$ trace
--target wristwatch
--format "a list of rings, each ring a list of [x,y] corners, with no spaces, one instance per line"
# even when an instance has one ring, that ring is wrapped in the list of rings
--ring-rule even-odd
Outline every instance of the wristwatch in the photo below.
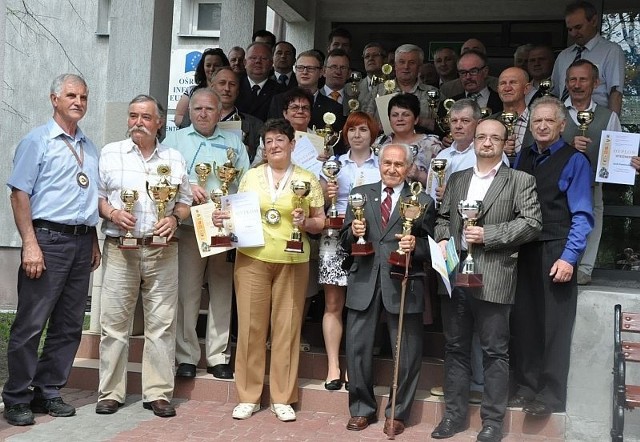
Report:
[[[176,219],[177,225],[178,226],[180,226],[182,224],[182,220],[181,219],[177,214],[173,213],[172,216]]]

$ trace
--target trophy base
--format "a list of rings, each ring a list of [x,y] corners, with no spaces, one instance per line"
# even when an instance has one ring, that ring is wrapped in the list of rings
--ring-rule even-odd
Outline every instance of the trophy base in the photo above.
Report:
[[[222,235],[223,236],[212,236],[211,239],[211,244],[210,242],[211,247],[233,247],[231,241],[230,237]]]
[[[340,217],[327,217],[325,221],[325,228],[333,229],[338,230],[342,228],[344,219]]]
[[[366,256],[371,255],[375,253],[372,243],[368,242],[363,244],[358,243],[352,244],[351,249],[351,255],[354,256]]]
[[[472,288],[479,287],[483,287],[482,274],[468,274],[458,273],[456,277],[456,281],[455,286],[462,287]]]
[[[388,263],[394,266],[400,267],[404,269],[407,265],[407,254],[405,253],[400,253],[397,251],[393,251],[390,255],[388,261]],[[411,266],[411,262],[409,258],[408,265],[410,269]]]
[[[135,238],[121,237],[120,240],[120,244],[119,242],[118,248],[124,250],[128,250],[139,249],[138,242],[139,241]]]
[[[166,237],[159,236],[155,234],[152,238],[150,245],[149,243],[150,246],[159,247],[168,247],[168,241]]]
[[[298,253],[303,253],[303,243],[302,241],[292,240],[288,240],[286,244],[286,248],[284,250],[285,252]]]

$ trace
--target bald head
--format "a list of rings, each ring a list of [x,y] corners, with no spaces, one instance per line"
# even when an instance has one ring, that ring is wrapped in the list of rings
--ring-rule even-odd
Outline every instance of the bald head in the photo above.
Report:
[[[498,82],[498,91],[500,98],[503,102],[505,111],[516,111],[521,114],[526,106],[525,97],[530,87],[528,74],[524,69],[517,67],[511,67],[506,69],[500,74]]]

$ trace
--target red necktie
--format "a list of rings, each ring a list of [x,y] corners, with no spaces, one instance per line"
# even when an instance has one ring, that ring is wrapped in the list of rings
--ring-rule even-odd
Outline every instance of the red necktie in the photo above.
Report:
[[[392,200],[393,188],[386,186],[384,190],[387,194],[385,198],[381,204],[381,210],[382,224],[383,230],[387,226],[390,216],[392,204]]]

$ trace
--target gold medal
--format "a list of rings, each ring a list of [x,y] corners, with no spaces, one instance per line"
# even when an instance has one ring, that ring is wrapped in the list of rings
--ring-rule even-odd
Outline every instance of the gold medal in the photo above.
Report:
[[[281,216],[280,212],[276,209],[274,208],[270,208],[272,209],[267,210],[265,214],[265,219],[268,224],[273,225],[279,224],[281,220]]]
[[[84,189],[86,189],[89,185],[89,179],[87,175],[83,172],[79,172],[76,176],[77,182],[80,187]]]

